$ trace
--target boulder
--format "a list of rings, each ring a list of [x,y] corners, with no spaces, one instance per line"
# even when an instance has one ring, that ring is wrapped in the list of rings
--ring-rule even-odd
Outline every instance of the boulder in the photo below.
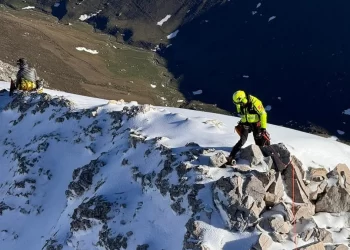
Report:
[[[333,243],[332,233],[327,230],[323,228],[321,228],[317,230],[316,231],[314,235],[318,240],[318,241],[322,241],[324,243]]]
[[[211,166],[216,167],[220,167],[226,163],[227,163],[226,157],[224,153],[222,152],[217,152],[217,153],[211,156],[209,160],[210,167]]]
[[[278,143],[280,144],[273,144],[269,146],[261,147],[262,154],[266,157],[271,157],[273,161],[273,165],[272,168],[273,168],[281,172],[282,171],[288,166],[291,160],[291,155],[288,149],[287,149],[283,143]]]
[[[302,218],[304,219],[308,219],[312,218],[313,215],[315,215],[315,206],[311,203],[307,203],[303,204],[299,204],[295,206],[295,213],[293,222],[298,220]]]
[[[341,187],[345,189],[349,192],[350,192],[350,171],[347,165],[343,164],[338,164],[334,169],[327,174],[327,177],[330,178],[335,178],[337,181],[337,186]]]
[[[312,201],[316,201],[318,198],[320,194],[324,193],[327,186],[328,185],[327,180],[323,180],[322,182],[317,182],[311,181],[308,187],[310,187],[310,200]]]
[[[298,161],[295,157],[291,157],[293,158],[290,165],[284,170],[282,174],[285,185],[285,189],[288,196],[291,198],[293,197],[293,181],[294,183],[294,202],[299,203],[309,203],[309,192],[310,194],[309,188],[305,185],[303,180],[304,172],[302,169],[302,166],[300,161]],[[294,176],[293,173],[293,168],[294,170]]]
[[[270,236],[264,233],[260,234],[258,239],[257,242],[253,245],[252,250],[268,250],[270,246],[271,246],[273,242]]]
[[[249,227],[254,226],[254,224],[258,219],[260,214],[265,207],[264,197],[265,195],[265,191],[261,181],[253,175],[247,176],[244,178],[238,174],[231,177],[223,177],[214,183],[213,188],[213,193],[214,201],[228,227],[233,230],[243,231]]]
[[[310,181],[314,181],[318,182],[327,179],[327,175],[328,171],[324,168],[310,168],[309,171],[309,177],[308,179],[312,180]]]
[[[345,188],[337,186],[332,186],[326,189],[326,193],[319,198],[317,199],[316,204],[316,209],[315,207],[316,212],[328,212],[333,213],[346,212],[350,212],[350,193]]]

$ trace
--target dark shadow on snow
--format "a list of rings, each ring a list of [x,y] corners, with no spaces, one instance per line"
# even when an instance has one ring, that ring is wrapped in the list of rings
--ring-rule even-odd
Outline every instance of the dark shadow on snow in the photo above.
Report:
[[[350,16],[347,11],[350,7],[350,2],[343,0],[335,2],[323,1],[280,1],[276,0],[266,1],[232,1],[213,7],[204,14],[180,27],[177,37],[171,40],[172,45],[160,53],[168,62],[168,69],[181,81],[179,89],[190,100],[197,100],[207,103],[216,103],[219,107],[233,112],[232,95],[236,89],[243,89],[261,99],[265,105],[271,105],[272,109],[269,113],[269,123],[294,127],[311,123],[321,126],[333,134],[337,134],[338,129],[347,132],[344,138],[350,138],[350,116],[341,113],[350,107],[349,97],[350,93]],[[194,96],[191,91],[203,89],[203,94]],[[274,20],[267,22],[271,16],[277,16]],[[286,123],[292,120],[298,124]],[[263,3],[256,9],[258,2]],[[258,11],[253,16],[252,11]]]

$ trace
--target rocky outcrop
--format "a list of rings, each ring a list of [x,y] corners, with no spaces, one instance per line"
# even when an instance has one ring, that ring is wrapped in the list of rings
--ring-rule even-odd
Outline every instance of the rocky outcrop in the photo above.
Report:
[[[106,163],[101,160],[97,159],[98,160],[93,160],[88,164],[80,168],[75,169],[73,172],[73,177],[72,175],[73,181],[69,183],[68,190],[66,190],[66,194],[67,198],[71,197],[71,198],[80,196],[91,187],[94,175],[95,175],[99,172],[100,168],[104,166],[105,164]]]
[[[299,248],[293,249],[296,250],[325,250],[325,248],[323,242],[318,242],[316,243],[311,243],[303,246]]]
[[[339,164],[336,168],[327,174],[327,177],[332,181],[327,183],[333,183],[333,185],[329,185],[324,189],[323,193],[320,192],[316,201],[316,212],[329,212],[333,213],[346,212],[350,212],[350,171],[348,167],[343,164]]]
[[[252,226],[256,223],[265,206],[264,198],[265,194],[264,188],[262,182],[253,175],[250,175],[244,178],[238,175],[232,177],[220,178],[213,186],[213,194],[214,200],[229,228],[234,230],[243,231]]]

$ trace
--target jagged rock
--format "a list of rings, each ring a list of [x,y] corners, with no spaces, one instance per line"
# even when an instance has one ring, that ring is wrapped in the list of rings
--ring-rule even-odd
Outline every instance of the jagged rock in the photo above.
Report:
[[[332,233],[327,230],[323,228],[319,228],[321,229],[316,230],[314,234],[314,235],[317,239],[318,241],[322,241],[324,243],[333,243]]]
[[[137,246],[136,250],[148,250],[149,246],[148,244],[144,244],[142,245],[137,245]]]
[[[281,200],[284,194],[284,187],[281,174],[280,172],[276,173],[276,177],[274,181],[272,181],[271,185],[267,188],[267,192],[265,196],[265,201],[267,206],[273,206],[279,203]]]
[[[318,182],[327,179],[327,175],[328,171],[326,169],[322,168],[310,168],[309,171],[309,175],[308,179],[312,180],[310,181],[314,181]]]
[[[294,217],[293,213],[290,206],[289,206],[283,202],[280,203],[271,208],[271,211],[275,211],[278,215],[279,214],[283,215],[285,221],[293,221]]]
[[[192,169],[191,167],[192,166],[187,163],[181,162],[176,168],[177,173],[180,179],[182,177]]]
[[[73,181],[69,183],[68,190],[66,190],[66,194],[67,198],[81,196],[84,192],[88,190],[92,184],[93,177],[99,172],[100,168],[106,165],[106,163],[98,159],[97,160],[93,160],[88,164],[80,168],[75,169],[73,172]]]
[[[312,201],[316,201],[319,197],[320,194],[324,193],[328,184],[326,180],[321,181],[323,182],[313,182],[313,181],[308,185],[310,188],[310,200]]]
[[[299,161],[294,157],[291,158],[293,158],[291,164],[286,168],[282,174],[284,179],[285,187],[286,192],[289,197],[293,197],[293,181],[294,183],[294,198],[295,198],[294,202],[299,203],[309,203],[309,194],[310,192],[307,186],[304,184],[303,179],[304,173],[302,169],[301,162]],[[294,180],[293,177],[293,168],[294,170]]]
[[[311,243],[303,246],[299,248],[295,248],[294,250],[325,250],[325,248],[323,242],[317,242],[315,243]]]
[[[203,235],[203,232],[199,225],[199,222],[196,221],[192,218],[190,218],[188,222],[187,222],[185,226],[187,230],[184,237],[183,245],[183,249],[187,250],[199,249],[197,250],[201,249],[201,239]]]
[[[291,155],[290,153],[283,143],[278,143],[280,144],[273,144],[269,146],[263,147],[261,147],[261,150],[264,156],[266,157],[270,156],[272,158],[273,162],[273,168],[281,172],[288,166],[291,160]]]
[[[112,236],[111,230],[106,224],[104,225],[103,225],[102,229],[99,233],[99,240],[97,243],[97,244],[105,249],[110,250],[114,250],[127,249],[127,242],[128,238],[120,234],[116,235],[117,236]]]
[[[129,147],[137,148],[136,147],[136,145],[139,143],[144,143],[146,138],[143,136],[139,134],[134,131],[131,131],[129,135]]]
[[[270,235],[273,241],[281,243],[285,242],[288,238],[288,235],[287,234],[283,234],[275,232]]]
[[[104,199],[102,196],[98,196],[92,198],[88,201],[81,204],[75,209],[72,216],[71,229],[72,231],[85,230],[92,227],[93,223],[97,223],[96,220],[103,222],[107,222],[107,215],[111,210],[112,204]]]
[[[345,189],[350,193],[350,170],[347,165],[343,164],[338,164],[334,169],[327,174],[327,177],[330,178],[335,178],[337,181],[337,186],[341,187]]]
[[[261,150],[257,145],[254,144],[244,148],[240,151],[240,159],[242,159],[248,161],[251,167],[255,168],[259,168],[261,172],[262,171],[265,172],[271,169],[272,165],[272,161],[271,157],[264,157],[264,156]]]
[[[273,217],[269,219],[269,223],[271,228],[273,231],[273,232],[285,234],[289,233],[292,228],[292,226],[288,221],[284,221],[284,219],[279,217]]]
[[[227,163],[226,157],[224,153],[223,152],[220,152],[216,153],[217,154],[211,156],[209,160],[209,162],[210,166],[217,167],[219,167],[226,163]]]
[[[261,181],[251,174],[244,179],[240,176],[227,177],[223,177],[214,183],[213,188],[213,192],[214,202],[222,214],[223,219],[225,220],[229,228],[242,231],[252,226],[258,219],[260,214],[265,207],[264,197],[265,195],[265,191]]]
[[[2,201],[1,203],[0,201],[0,215],[2,215],[4,210],[11,210],[15,209],[7,205]]]
[[[350,210],[350,194],[345,188],[337,186],[332,186],[328,188],[326,188],[326,193],[322,195],[318,199],[317,198],[315,211],[318,212],[327,212],[334,213],[345,212],[349,212]]]
[[[315,216],[315,207],[314,205],[310,203],[305,203],[307,204],[300,204],[296,205],[295,209],[295,213],[293,222],[298,220],[302,218],[307,219],[313,218],[312,217],[314,214]]]
[[[53,239],[49,239],[51,240],[47,240],[45,246],[44,245],[45,249],[46,250],[61,250],[63,249],[63,245],[58,243],[57,240]]]
[[[300,237],[303,241],[307,242],[308,241],[313,237],[315,236],[316,232],[317,229],[315,228],[308,228],[307,230],[300,233]]]
[[[271,237],[264,233],[263,233],[261,234],[260,234],[258,239],[254,246],[253,244],[252,250],[268,250],[270,246],[271,246],[273,242],[271,238]]]
[[[190,206],[192,210],[193,214],[200,212],[201,208],[202,200],[196,198],[199,191],[200,190],[205,187],[204,186],[203,184],[195,184],[194,183],[193,188],[189,194],[187,195],[188,203]]]

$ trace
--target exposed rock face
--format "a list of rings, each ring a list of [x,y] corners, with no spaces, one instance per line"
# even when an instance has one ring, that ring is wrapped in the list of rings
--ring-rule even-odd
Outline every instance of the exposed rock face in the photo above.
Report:
[[[264,197],[265,193],[264,188],[261,181],[251,174],[250,176],[243,178],[240,176],[234,176],[230,178],[220,178],[213,186],[213,192],[214,202],[221,212],[222,215],[230,229],[234,229],[239,231],[243,231],[254,224],[258,219],[260,214],[265,207]]]
[[[318,194],[316,202],[316,212],[330,212],[334,213],[343,212],[350,212],[350,171],[348,167],[343,164],[338,164],[336,168],[327,174],[328,178],[333,180],[332,182],[337,184],[333,185],[328,185],[323,191]],[[320,187],[321,191],[323,187]],[[325,186],[326,184],[322,185]]]
[[[309,203],[309,199],[310,193],[309,189],[304,183],[303,179],[304,175],[304,170],[303,172],[301,164],[294,156],[290,165],[285,169],[283,173],[283,177],[285,185],[286,193],[287,193],[289,197],[293,197],[293,186],[294,188],[294,194],[295,202],[298,203]],[[293,175],[293,171],[294,169],[294,173]]]
[[[85,230],[90,228],[97,223],[96,220],[101,221],[99,222],[105,223],[108,218],[107,214],[111,211],[112,204],[104,199],[102,196],[92,197],[88,202],[81,203],[74,211],[72,216],[71,229],[72,231]]]
[[[77,197],[81,195],[86,191],[89,189],[92,184],[93,177],[99,172],[100,168],[104,166],[106,164],[102,161],[97,159],[92,161],[88,164],[86,165],[81,168],[75,169],[73,172],[73,181],[69,184],[68,189],[66,192],[66,196],[69,197]]]
[[[269,156],[271,157],[273,161],[273,165],[272,167],[281,172],[282,171],[289,166],[289,164],[291,160],[291,155],[287,148],[286,148],[284,144],[280,143],[278,144],[274,144],[267,147],[261,147],[261,150],[264,156]]]

